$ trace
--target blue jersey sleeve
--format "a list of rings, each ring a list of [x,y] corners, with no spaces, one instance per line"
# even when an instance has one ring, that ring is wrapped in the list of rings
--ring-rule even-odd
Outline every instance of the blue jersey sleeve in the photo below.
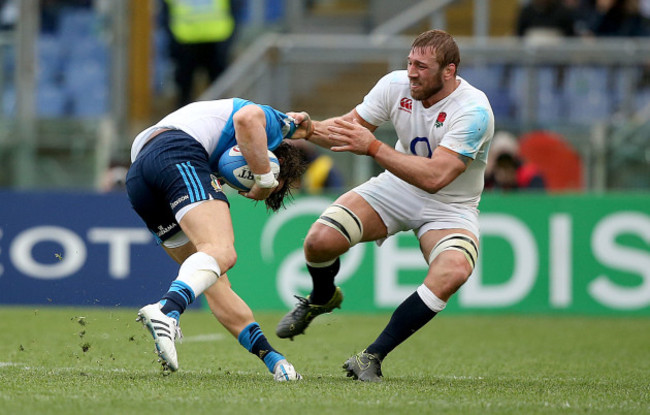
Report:
[[[254,104],[250,101],[239,98],[233,98],[233,109],[223,129],[216,148],[210,155],[210,164],[212,169],[216,171],[219,159],[224,153],[232,147],[237,144],[235,136],[235,132],[233,119],[233,115],[244,106]]]
[[[283,139],[291,136],[297,127],[290,120],[287,115],[267,105],[260,105],[244,99],[238,98],[233,98],[233,110],[223,130],[217,147],[210,156],[210,166],[215,169],[222,154],[233,146],[237,144],[235,134],[233,115],[239,110],[245,106],[250,105],[258,105],[265,113],[266,122],[267,148],[273,150],[279,146]]]
[[[272,151],[279,146],[283,139],[291,136],[295,130],[295,125],[290,120],[287,115],[267,105],[259,105],[264,110],[266,118],[266,128],[268,148]]]

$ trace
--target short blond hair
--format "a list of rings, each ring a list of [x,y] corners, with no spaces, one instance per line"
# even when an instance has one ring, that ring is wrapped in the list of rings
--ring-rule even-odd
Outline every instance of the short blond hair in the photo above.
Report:
[[[455,64],[457,73],[460,62],[460,51],[453,37],[448,33],[442,30],[438,30],[434,29],[421,33],[412,43],[411,49],[421,49],[419,50],[431,49],[435,54],[437,63],[443,68],[450,64]]]

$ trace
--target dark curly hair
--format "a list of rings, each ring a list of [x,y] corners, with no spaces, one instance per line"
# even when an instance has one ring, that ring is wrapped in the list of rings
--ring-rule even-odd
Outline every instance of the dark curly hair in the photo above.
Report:
[[[279,181],[284,180],[282,187],[264,200],[268,210],[269,209],[275,212],[285,206],[285,198],[293,199],[292,190],[297,189],[300,185],[301,178],[307,168],[307,162],[302,152],[295,146],[284,140],[276,149],[272,150],[279,160],[280,166],[280,170],[278,178]]]

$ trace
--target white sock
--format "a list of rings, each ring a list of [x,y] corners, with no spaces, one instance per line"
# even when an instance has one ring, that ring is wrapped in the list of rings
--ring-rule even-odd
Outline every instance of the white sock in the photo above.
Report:
[[[445,308],[447,303],[439,298],[427,287],[423,284],[417,288],[417,292],[419,296],[428,308],[437,313],[441,311]]]
[[[338,257],[332,260],[324,262],[319,263],[306,261],[306,264],[314,268],[324,268],[329,266],[333,264],[338,258]]]

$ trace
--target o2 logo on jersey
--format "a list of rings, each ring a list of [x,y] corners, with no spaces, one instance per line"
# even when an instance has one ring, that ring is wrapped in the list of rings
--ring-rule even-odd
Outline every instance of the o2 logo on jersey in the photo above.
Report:
[[[410,150],[412,154],[429,158],[431,158],[432,154],[432,149],[427,137],[416,137],[411,141],[410,146]]]

